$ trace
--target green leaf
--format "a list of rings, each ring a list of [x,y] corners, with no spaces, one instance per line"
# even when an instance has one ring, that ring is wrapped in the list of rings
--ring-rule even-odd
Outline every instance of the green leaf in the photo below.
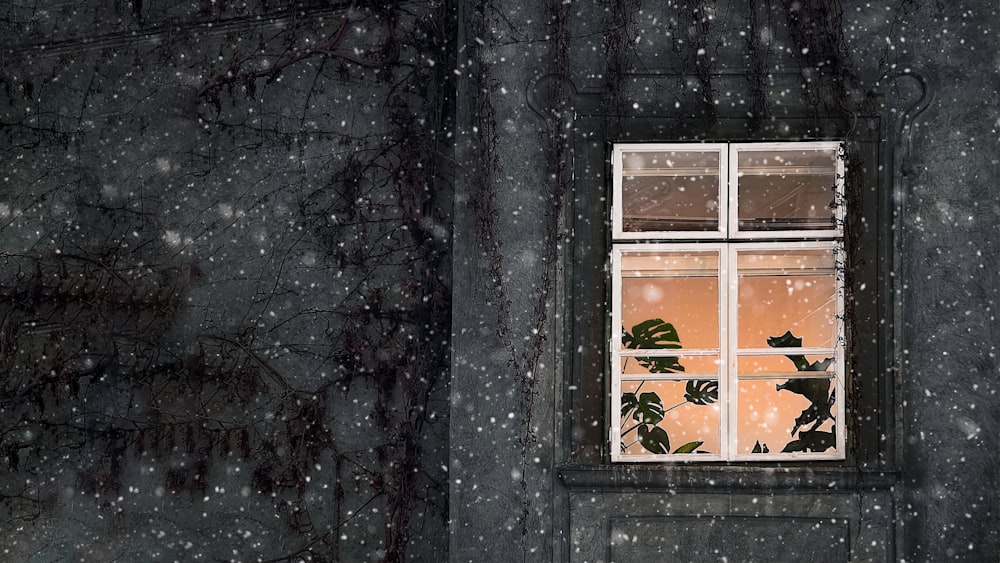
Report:
[[[676,454],[685,454],[694,452],[697,448],[703,444],[703,441],[694,441],[685,444],[676,449],[673,453]]]
[[[755,444],[753,448],[751,453],[769,453],[769,450],[766,444],[762,446],[759,441],[755,441]]]
[[[810,363],[804,355],[786,355],[787,358],[792,361],[795,366],[797,371],[825,371],[833,361],[833,358],[827,358]],[[769,337],[766,342],[771,348],[794,347],[802,347],[802,339],[794,336],[790,331],[786,331],[783,335],[775,337]]]
[[[787,332],[780,336],[773,336],[768,338],[767,341],[768,346],[777,348],[782,347],[802,347],[802,339],[794,336],[790,331],[785,331]]]
[[[634,326],[630,335],[627,331],[623,337],[623,345],[630,349],[672,349],[681,348],[679,336],[673,325],[665,322],[661,319],[656,318],[644,321]]]
[[[825,358],[825,359],[814,362],[808,365],[806,369],[799,371],[826,371],[829,366],[832,362],[834,358]]]
[[[686,370],[679,362],[677,357],[636,357],[637,362],[643,367],[647,369],[652,373],[665,373],[682,372]]]
[[[814,431],[803,431],[799,433],[799,439],[789,442],[782,450],[783,453],[808,451],[813,452],[822,452],[832,447],[835,447],[836,440],[834,432]]]
[[[776,385],[776,391],[787,390],[803,396],[815,405],[823,405],[829,402],[830,380],[825,378],[797,378],[788,380],[784,383]]]
[[[786,444],[784,448],[782,449],[782,453],[801,452],[806,451],[806,444],[801,440],[793,440]]]
[[[628,417],[638,406],[638,399],[634,393],[623,393],[621,397],[621,417],[624,418]]]
[[[716,402],[718,399],[718,382],[713,380],[689,380],[685,387],[685,400],[696,405],[704,405]]]
[[[825,420],[833,418],[831,411],[835,396],[831,395],[829,402],[824,405],[820,405],[812,404],[801,412],[799,417],[795,418],[795,425],[792,432],[793,436],[799,428],[810,423],[815,423],[813,427],[814,429],[821,424]]]
[[[623,346],[627,349],[678,349],[682,348],[678,334],[673,325],[665,322],[661,319],[656,318],[647,320],[634,326],[632,332],[624,331],[622,339]],[[684,368],[679,362],[677,357],[636,357],[636,361],[651,372],[657,373],[683,372]]]
[[[638,430],[638,436],[640,444],[647,450],[655,454],[664,454],[669,453],[670,448],[668,435],[662,428],[654,426],[640,426]]]
[[[791,434],[794,435],[803,426],[810,423],[814,423],[813,430],[825,420],[832,418],[831,407],[834,401],[834,396],[830,391],[830,379],[794,378],[776,386],[776,391],[787,390],[805,397],[811,403],[796,419]],[[785,355],[795,366],[797,371],[809,372],[826,371],[834,358],[827,358],[810,363],[804,355]],[[776,337],[770,337],[766,340],[769,346],[778,348],[783,347],[801,347],[802,339],[794,336],[789,330],[783,335]],[[796,449],[805,445],[795,445]],[[798,449],[790,451],[803,451]]]
[[[804,409],[796,419],[791,434],[794,435],[800,427],[815,422],[816,427],[825,420],[833,418],[831,408],[835,401],[835,393],[829,392],[830,379],[790,379],[786,383],[775,386],[777,390],[788,390],[801,395],[810,401],[810,405]]]
[[[663,419],[664,413],[664,408],[661,400],[657,394],[652,392],[649,392],[640,394],[632,417],[638,422],[645,424],[657,424]]]

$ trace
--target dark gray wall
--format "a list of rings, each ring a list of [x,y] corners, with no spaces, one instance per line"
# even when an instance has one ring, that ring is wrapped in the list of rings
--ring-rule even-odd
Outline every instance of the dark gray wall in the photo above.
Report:
[[[1000,18],[995,2],[848,2],[704,2],[589,1],[532,3],[494,0],[462,2],[459,132],[459,161],[466,171],[456,187],[455,303],[476,304],[454,310],[452,414],[469,422],[451,425],[451,559],[456,560],[758,560],[994,560],[1000,549],[998,503],[996,318],[998,214],[998,70],[995,34]],[[777,139],[846,137],[853,147],[860,214],[852,219],[861,242],[851,274],[854,293],[853,453],[846,464],[791,467],[609,466],[606,448],[606,361],[607,143],[618,140]],[[555,262],[543,251],[552,240],[557,242]]]
[[[347,3],[110,2],[14,2],[0,6],[0,336],[1,559],[13,561],[272,560],[438,560],[444,556],[446,521],[447,342],[449,317],[450,165],[438,155],[448,151],[449,11],[435,2],[355,6]]]
[[[1000,551],[997,442],[998,140],[998,7],[992,1],[882,3],[772,0],[768,2],[638,0],[277,3],[14,2],[0,6],[0,337],[3,548],[11,560],[255,559],[521,561],[676,560],[994,560]],[[865,239],[857,279],[869,280],[855,328],[866,338],[855,379],[859,447],[848,464],[802,467],[609,466],[606,449],[607,142],[618,140],[799,138],[848,137],[865,163]]]

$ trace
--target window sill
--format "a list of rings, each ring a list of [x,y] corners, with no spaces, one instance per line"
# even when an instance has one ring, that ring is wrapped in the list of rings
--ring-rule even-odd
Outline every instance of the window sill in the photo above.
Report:
[[[721,465],[716,466],[694,465],[663,465],[635,464],[589,465],[566,464],[559,467],[558,472],[564,484],[570,489],[626,489],[713,492],[735,490],[772,490],[838,493],[848,491],[890,489],[897,481],[899,472],[862,470],[852,467],[821,465],[783,465],[779,466]]]

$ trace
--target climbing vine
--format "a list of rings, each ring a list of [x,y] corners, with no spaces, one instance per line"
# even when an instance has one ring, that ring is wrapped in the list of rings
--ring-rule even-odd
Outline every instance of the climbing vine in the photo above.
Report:
[[[443,529],[447,518],[444,438],[450,319],[450,186],[441,168],[450,125],[450,5],[389,2],[316,7],[309,15],[276,11],[261,19],[202,13],[164,32],[153,27],[150,53],[115,52],[120,39],[112,35],[88,44],[90,67],[28,44],[2,75],[9,112],[4,116],[5,163],[69,153],[50,176],[7,165],[12,182],[0,205],[4,246],[0,251],[0,447],[10,477],[0,481],[5,521],[47,524],[67,493],[75,503],[90,497],[110,525],[104,545],[79,549],[117,549],[106,558],[132,558],[114,536],[140,520],[162,528],[164,549],[217,551],[217,556],[254,559],[334,561],[377,552],[383,561],[406,561],[421,534]],[[76,120],[37,110],[35,99],[73,98]],[[232,523],[230,542],[183,515],[198,512]],[[94,154],[106,144],[131,134],[127,150]],[[150,6],[133,3],[136,25],[148,25]],[[361,108],[350,122],[337,105]],[[185,49],[198,36],[196,54]],[[73,71],[90,80],[72,82]]]

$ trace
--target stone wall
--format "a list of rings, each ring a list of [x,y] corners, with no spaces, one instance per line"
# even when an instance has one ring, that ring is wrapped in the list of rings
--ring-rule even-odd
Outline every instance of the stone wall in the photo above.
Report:
[[[862,2],[665,2],[588,0],[571,2],[470,1],[462,3],[463,51],[458,111],[460,163],[472,174],[460,177],[456,189],[455,301],[479,306],[454,311],[452,418],[467,416],[469,424],[451,426],[451,556],[454,561],[493,560],[775,560],[783,557],[828,560],[988,560],[998,551],[996,392],[997,193],[996,186],[998,60],[989,42],[1000,16],[989,2],[871,4]],[[855,185],[865,211],[852,219],[862,241],[852,284],[860,303],[852,313],[856,350],[852,388],[854,450],[847,464],[791,467],[610,466],[607,459],[607,320],[608,143],[615,141],[738,140],[845,137],[857,149],[851,160],[863,183]],[[554,264],[543,251],[554,241],[558,252]],[[532,315],[541,305],[551,313]]]
[[[449,12],[438,3],[299,3],[14,2],[0,7],[0,42],[3,46],[0,99],[0,306],[3,475],[0,479],[5,560],[369,560],[436,559],[446,548],[447,345],[449,316],[450,164],[439,155],[448,152]]]
[[[12,0],[0,7],[0,444],[4,559],[427,561],[775,560],[991,560],[999,550],[996,319],[1000,206],[997,194],[1000,67],[994,39],[1000,15],[990,0],[873,3],[857,1],[462,0],[453,2],[185,2]],[[846,137],[852,146],[862,212],[852,220],[864,244],[856,260],[853,382],[855,448],[848,463],[804,467],[612,465],[607,460],[608,143],[624,140],[730,140]]]

